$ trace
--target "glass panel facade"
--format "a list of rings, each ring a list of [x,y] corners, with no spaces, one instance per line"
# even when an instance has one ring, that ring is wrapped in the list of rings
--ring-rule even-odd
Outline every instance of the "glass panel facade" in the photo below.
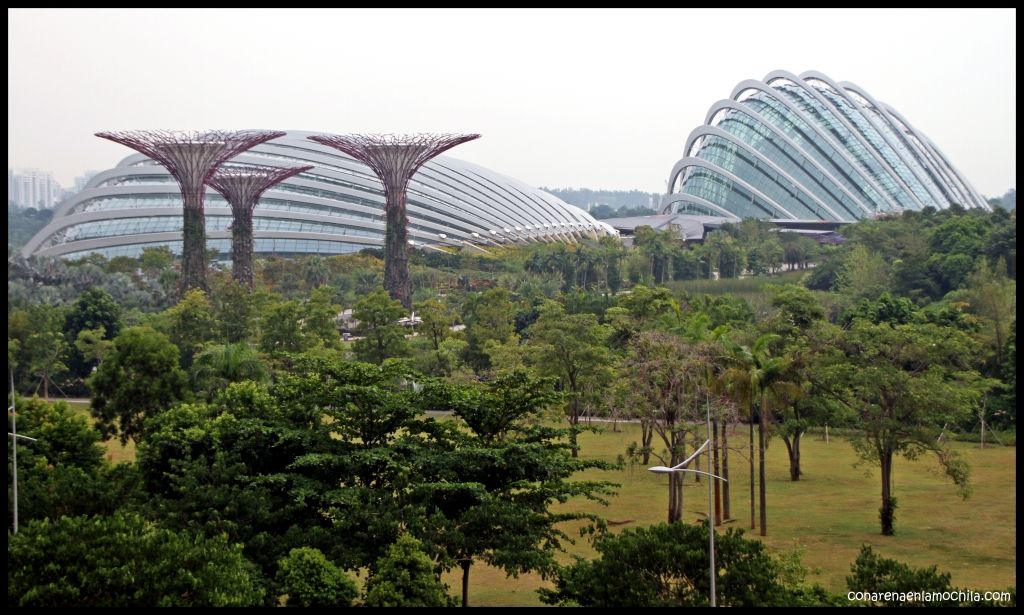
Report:
[[[767,164],[736,144],[715,135],[709,135],[704,137],[702,146],[697,157],[712,163],[721,168],[729,171],[800,219],[813,219],[836,220],[836,216],[818,204],[787,178],[779,174]]]
[[[756,197],[743,187],[736,184],[725,176],[703,167],[693,166],[683,170],[682,193],[694,195],[723,208],[742,218],[750,217],[763,219],[788,218],[781,212],[777,212],[774,207]]]
[[[986,209],[987,205],[925,135],[914,130],[892,107],[875,101],[851,84],[836,86],[828,77],[813,73],[800,77],[776,70],[762,82],[746,81],[736,88],[732,101],[717,103],[709,114],[706,127],[693,131],[684,157],[673,168],[666,212],[716,215],[715,208],[742,217],[849,221],[894,211],[915,210],[927,206],[943,208],[954,202]]]
[[[321,254],[330,255],[353,253],[372,246],[332,241],[301,239],[255,238],[255,251],[260,254],[291,255]],[[61,257],[71,261],[93,254],[100,254],[108,258],[120,256],[139,257],[145,248],[168,247],[174,255],[181,256],[182,241],[163,241],[142,243],[78,251],[65,254]],[[230,261],[231,253],[230,240],[220,239],[207,240],[208,249],[219,251],[217,260]]]
[[[877,182],[880,187],[904,209],[918,209],[915,202],[898,183],[888,169],[877,161],[867,149],[831,111],[802,87],[786,79],[776,79],[769,84],[772,88],[786,96],[790,101],[806,115],[816,122],[823,131],[828,133],[840,144],[844,147],[850,159],[854,161]]]
[[[863,211],[857,201],[816,165],[798,148],[793,146],[769,128],[764,123],[750,115],[734,109],[726,109],[717,113],[711,124],[735,136],[770,160],[830,207],[846,220],[856,219],[863,215]]]
[[[903,160],[868,120],[837,92],[826,83],[819,80],[806,80],[813,87],[837,109],[858,131],[882,157],[924,205],[938,206],[932,196]]]
[[[124,218],[86,222],[68,227],[54,236],[54,244],[60,244],[96,238],[167,232],[178,232],[182,231],[183,219],[179,216],[158,216],[156,217]],[[384,232],[375,230],[299,220],[257,217],[253,219],[254,231],[276,231],[318,233],[356,236],[383,239]],[[233,218],[222,216],[213,216],[207,215],[205,219],[207,232],[228,230]]]
[[[829,141],[820,138],[815,130],[785,106],[772,97],[756,90],[754,95],[743,100],[743,104],[751,108],[752,112],[780,130],[825,168],[851,192],[867,203],[874,203],[879,209],[891,210],[886,200],[865,177],[862,171],[851,164],[845,155],[833,147]]]

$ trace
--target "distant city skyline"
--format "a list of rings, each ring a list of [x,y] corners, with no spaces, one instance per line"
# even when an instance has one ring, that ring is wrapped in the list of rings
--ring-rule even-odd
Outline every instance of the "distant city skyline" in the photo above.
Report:
[[[62,200],[70,192],[56,181],[49,170],[32,168],[8,168],[8,200],[23,208],[52,208]]]
[[[256,128],[334,132],[470,131],[484,134],[455,155],[537,186],[665,192],[665,181],[691,130],[704,122],[706,111],[744,79],[761,79],[771,70],[816,71],[857,84],[896,109],[929,136],[985,197],[998,197],[1015,186],[1015,10],[324,10],[55,10],[9,9],[8,75],[9,167],[46,169],[66,188],[88,169],[109,169],[132,152],[92,136],[96,131],[131,128]]]

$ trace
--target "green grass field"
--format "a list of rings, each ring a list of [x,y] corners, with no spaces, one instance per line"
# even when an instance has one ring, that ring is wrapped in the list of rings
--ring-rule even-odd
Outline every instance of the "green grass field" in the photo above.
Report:
[[[116,438],[103,443],[106,449],[106,456],[108,460],[114,463],[134,462],[136,453],[135,441],[130,440],[123,446]],[[72,409],[77,411],[88,418],[91,425],[94,421],[89,413],[89,402],[70,401],[67,402]]]
[[[833,438],[829,444],[812,435],[802,445],[804,477],[796,483],[790,481],[785,446],[779,439],[772,440],[768,453],[768,534],[763,541],[777,552],[800,550],[803,563],[812,570],[808,578],[835,592],[846,592],[845,577],[862,544],[872,545],[879,554],[919,567],[938,565],[939,570],[951,573],[954,585],[983,590],[1003,589],[1016,584],[1016,448],[980,448],[975,444],[957,442],[953,445],[971,464],[973,495],[964,501],[940,474],[932,457],[912,462],[898,459],[895,469],[895,493],[899,501],[895,537],[881,537],[877,511],[880,505],[880,482],[877,469],[851,467],[857,458],[847,441]],[[663,522],[667,515],[667,479],[638,466],[618,471],[589,471],[585,478],[611,480],[623,485],[608,507],[580,502],[565,505],[571,509],[598,512],[611,522],[613,531]],[[546,583],[534,574],[510,580],[500,571],[476,564],[471,572],[470,603],[476,605],[539,605],[534,589]],[[581,435],[582,455],[612,461],[640,434],[637,425],[622,425],[616,434],[608,425],[602,433]],[[736,520],[721,527],[749,528],[749,480],[745,456],[731,455],[732,513]],[[687,477],[684,519],[693,523],[707,508],[707,483],[695,484]],[[582,538],[568,552],[588,558],[595,554],[591,546]],[[729,439],[731,445],[746,444],[745,426]],[[454,594],[460,587],[460,575],[453,573],[446,578]],[[565,528],[571,536],[577,536],[576,528]]]
[[[952,575],[953,584],[982,591],[1002,589],[1016,584],[1016,447],[979,448],[977,444],[956,441],[953,445],[971,465],[972,496],[963,501],[949,482],[943,478],[933,457],[915,461],[897,460],[894,483],[898,505],[895,537],[881,537],[878,518],[880,484],[877,468],[854,468],[855,454],[846,440],[834,437],[828,445],[817,434],[805,437],[802,454],[804,475],[800,482],[790,482],[785,448],[781,440],[773,439],[768,450],[768,535],[762,540],[777,552],[799,550],[803,563],[812,571],[808,578],[835,592],[846,592],[845,577],[862,544],[872,545],[879,554],[919,567],[934,565]],[[614,471],[590,470],[580,478],[612,481],[622,485],[607,507],[592,502],[571,502],[565,505],[568,510],[596,512],[608,520],[612,531],[664,522],[667,514],[667,478],[637,466]],[[501,571],[477,562],[470,572],[470,604],[475,605],[539,605],[535,590],[547,583],[536,574],[509,578]],[[582,457],[614,461],[639,435],[638,425],[622,423],[616,433],[609,424],[600,424],[602,432],[581,434]],[[733,521],[722,526],[749,528],[749,479],[745,449],[731,455],[732,508]],[[684,521],[693,522],[707,509],[707,483],[696,484],[686,477]],[[587,540],[578,537],[578,523],[562,528],[576,541],[560,559],[568,563],[573,555],[592,557],[596,554]],[[113,440],[106,443],[109,459],[115,462],[132,461],[135,456],[134,442],[124,446]],[[444,577],[454,596],[461,589],[461,571],[453,571]],[[730,437],[730,445],[746,447],[747,428],[741,426]],[[86,404],[71,404],[85,412]]]

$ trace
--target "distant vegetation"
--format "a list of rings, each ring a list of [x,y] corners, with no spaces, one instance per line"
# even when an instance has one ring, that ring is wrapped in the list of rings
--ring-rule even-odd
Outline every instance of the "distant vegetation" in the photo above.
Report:
[[[50,222],[54,213],[52,209],[20,208],[16,203],[9,201],[8,206],[8,239],[9,249],[22,247],[40,230]]]
[[[996,197],[988,199],[989,204],[995,207],[999,207],[1008,211],[1015,211],[1016,205],[1016,198],[1015,189],[1011,188],[1001,197]]]
[[[568,203],[590,212],[595,219],[648,215],[656,214],[657,205],[660,201],[660,195],[656,193],[648,193],[636,190],[627,191],[562,188],[542,188],[541,189],[551,193]]]

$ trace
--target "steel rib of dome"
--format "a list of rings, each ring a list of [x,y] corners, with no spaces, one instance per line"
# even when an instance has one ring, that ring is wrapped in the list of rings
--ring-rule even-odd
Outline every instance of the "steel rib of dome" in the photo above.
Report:
[[[784,71],[772,71],[762,81],[744,80],[733,91],[729,99],[716,102],[709,110],[704,124],[691,132],[685,144],[684,157],[675,164],[669,176],[669,193],[663,199],[662,213],[685,213],[741,218],[848,221],[904,210],[944,209],[955,203],[968,208],[989,208],[986,202],[932,142],[889,105],[878,101],[852,82],[837,83],[819,72],[809,71],[798,76]]]
[[[367,165],[304,137],[315,133],[292,131],[283,137],[264,143],[228,161],[225,165],[314,166],[311,170],[288,179],[265,192],[253,214],[256,255],[341,254],[383,245],[385,226],[383,188]],[[410,243],[414,248],[448,246],[488,247],[501,244],[560,241],[567,242],[618,234],[612,228],[550,194],[471,163],[441,155],[425,164],[414,176],[407,192]],[[85,189],[59,205],[52,221],[27,244],[22,253],[75,258],[96,252],[109,256],[137,256],[146,247],[167,246],[180,255],[182,240],[182,201],[179,188],[165,168],[140,154],[133,154],[92,178]],[[220,195],[208,187],[205,200],[207,246],[218,250],[221,258],[230,257],[231,208]]]

